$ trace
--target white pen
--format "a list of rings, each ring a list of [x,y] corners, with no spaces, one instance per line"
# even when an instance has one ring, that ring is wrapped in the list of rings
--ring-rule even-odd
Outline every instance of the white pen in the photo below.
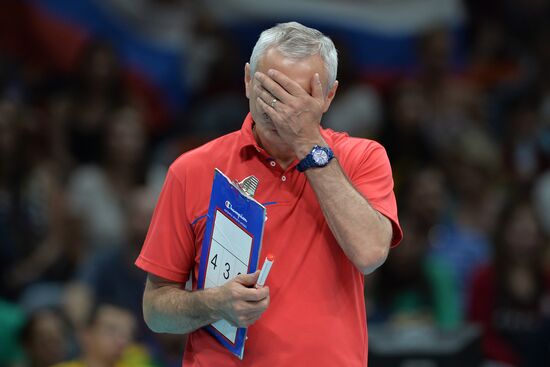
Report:
[[[268,254],[264,261],[263,265],[260,272],[256,285],[256,289],[264,286],[266,280],[271,268],[274,261],[274,257],[272,254]]]

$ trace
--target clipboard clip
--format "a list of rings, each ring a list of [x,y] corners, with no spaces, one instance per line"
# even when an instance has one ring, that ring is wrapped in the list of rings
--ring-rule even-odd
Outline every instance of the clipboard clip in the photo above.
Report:
[[[241,181],[239,182],[235,181],[236,184],[239,189],[245,194],[253,198],[254,196],[259,183],[259,179],[252,175],[245,178]]]

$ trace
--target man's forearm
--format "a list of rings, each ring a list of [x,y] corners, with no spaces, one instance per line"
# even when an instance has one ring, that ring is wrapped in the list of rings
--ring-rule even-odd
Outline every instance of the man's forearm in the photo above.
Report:
[[[258,279],[259,271],[254,273],[238,275],[221,286],[191,292],[181,289],[181,284],[162,279],[149,273],[144,293],[143,303],[144,317],[147,324],[153,331],[167,333],[188,333],[221,319],[225,319],[231,324],[238,327],[247,327],[257,321],[269,305],[269,287],[254,287]]]
[[[143,303],[144,317],[147,324],[154,332],[164,333],[185,334],[216,321],[220,318],[217,314],[217,309],[218,297],[215,289],[210,289],[192,292],[169,286],[157,286],[148,281],[145,292]]]
[[[357,267],[360,271],[366,274],[373,271],[384,262],[387,256],[392,236],[392,228],[389,220],[374,209],[368,202],[353,186],[343,171],[338,161],[334,158],[328,165],[322,168],[316,168],[310,169],[305,172],[309,182],[314,190],[331,231],[347,256]]]

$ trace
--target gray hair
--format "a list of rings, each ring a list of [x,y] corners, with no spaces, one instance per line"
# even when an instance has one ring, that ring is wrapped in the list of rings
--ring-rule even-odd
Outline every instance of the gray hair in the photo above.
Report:
[[[253,49],[250,60],[250,65],[251,77],[256,72],[259,60],[269,49],[274,47],[285,56],[294,59],[300,59],[319,54],[323,60],[328,76],[328,83],[327,90],[331,89],[336,80],[338,61],[337,51],[331,39],[316,29],[310,28],[296,22],[289,22],[279,24],[262,32],[256,44]]]

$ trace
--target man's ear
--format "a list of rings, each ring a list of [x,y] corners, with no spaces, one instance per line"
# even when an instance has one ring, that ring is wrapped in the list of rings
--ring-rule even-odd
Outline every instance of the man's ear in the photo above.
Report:
[[[252,88],[252,84],[251,81],[252,81],[250,73],[250,64],[248,63],[246,63],[244,69],[244,79],[246,96],[249,100],[250,98],[250,89]]]
[[[326,113],[328,110],[335,95],[339,84],[337,80],[336,80],[333,85],[331,89],[329,90],[325,99],[324,105],[323,108],[323,113]]]

